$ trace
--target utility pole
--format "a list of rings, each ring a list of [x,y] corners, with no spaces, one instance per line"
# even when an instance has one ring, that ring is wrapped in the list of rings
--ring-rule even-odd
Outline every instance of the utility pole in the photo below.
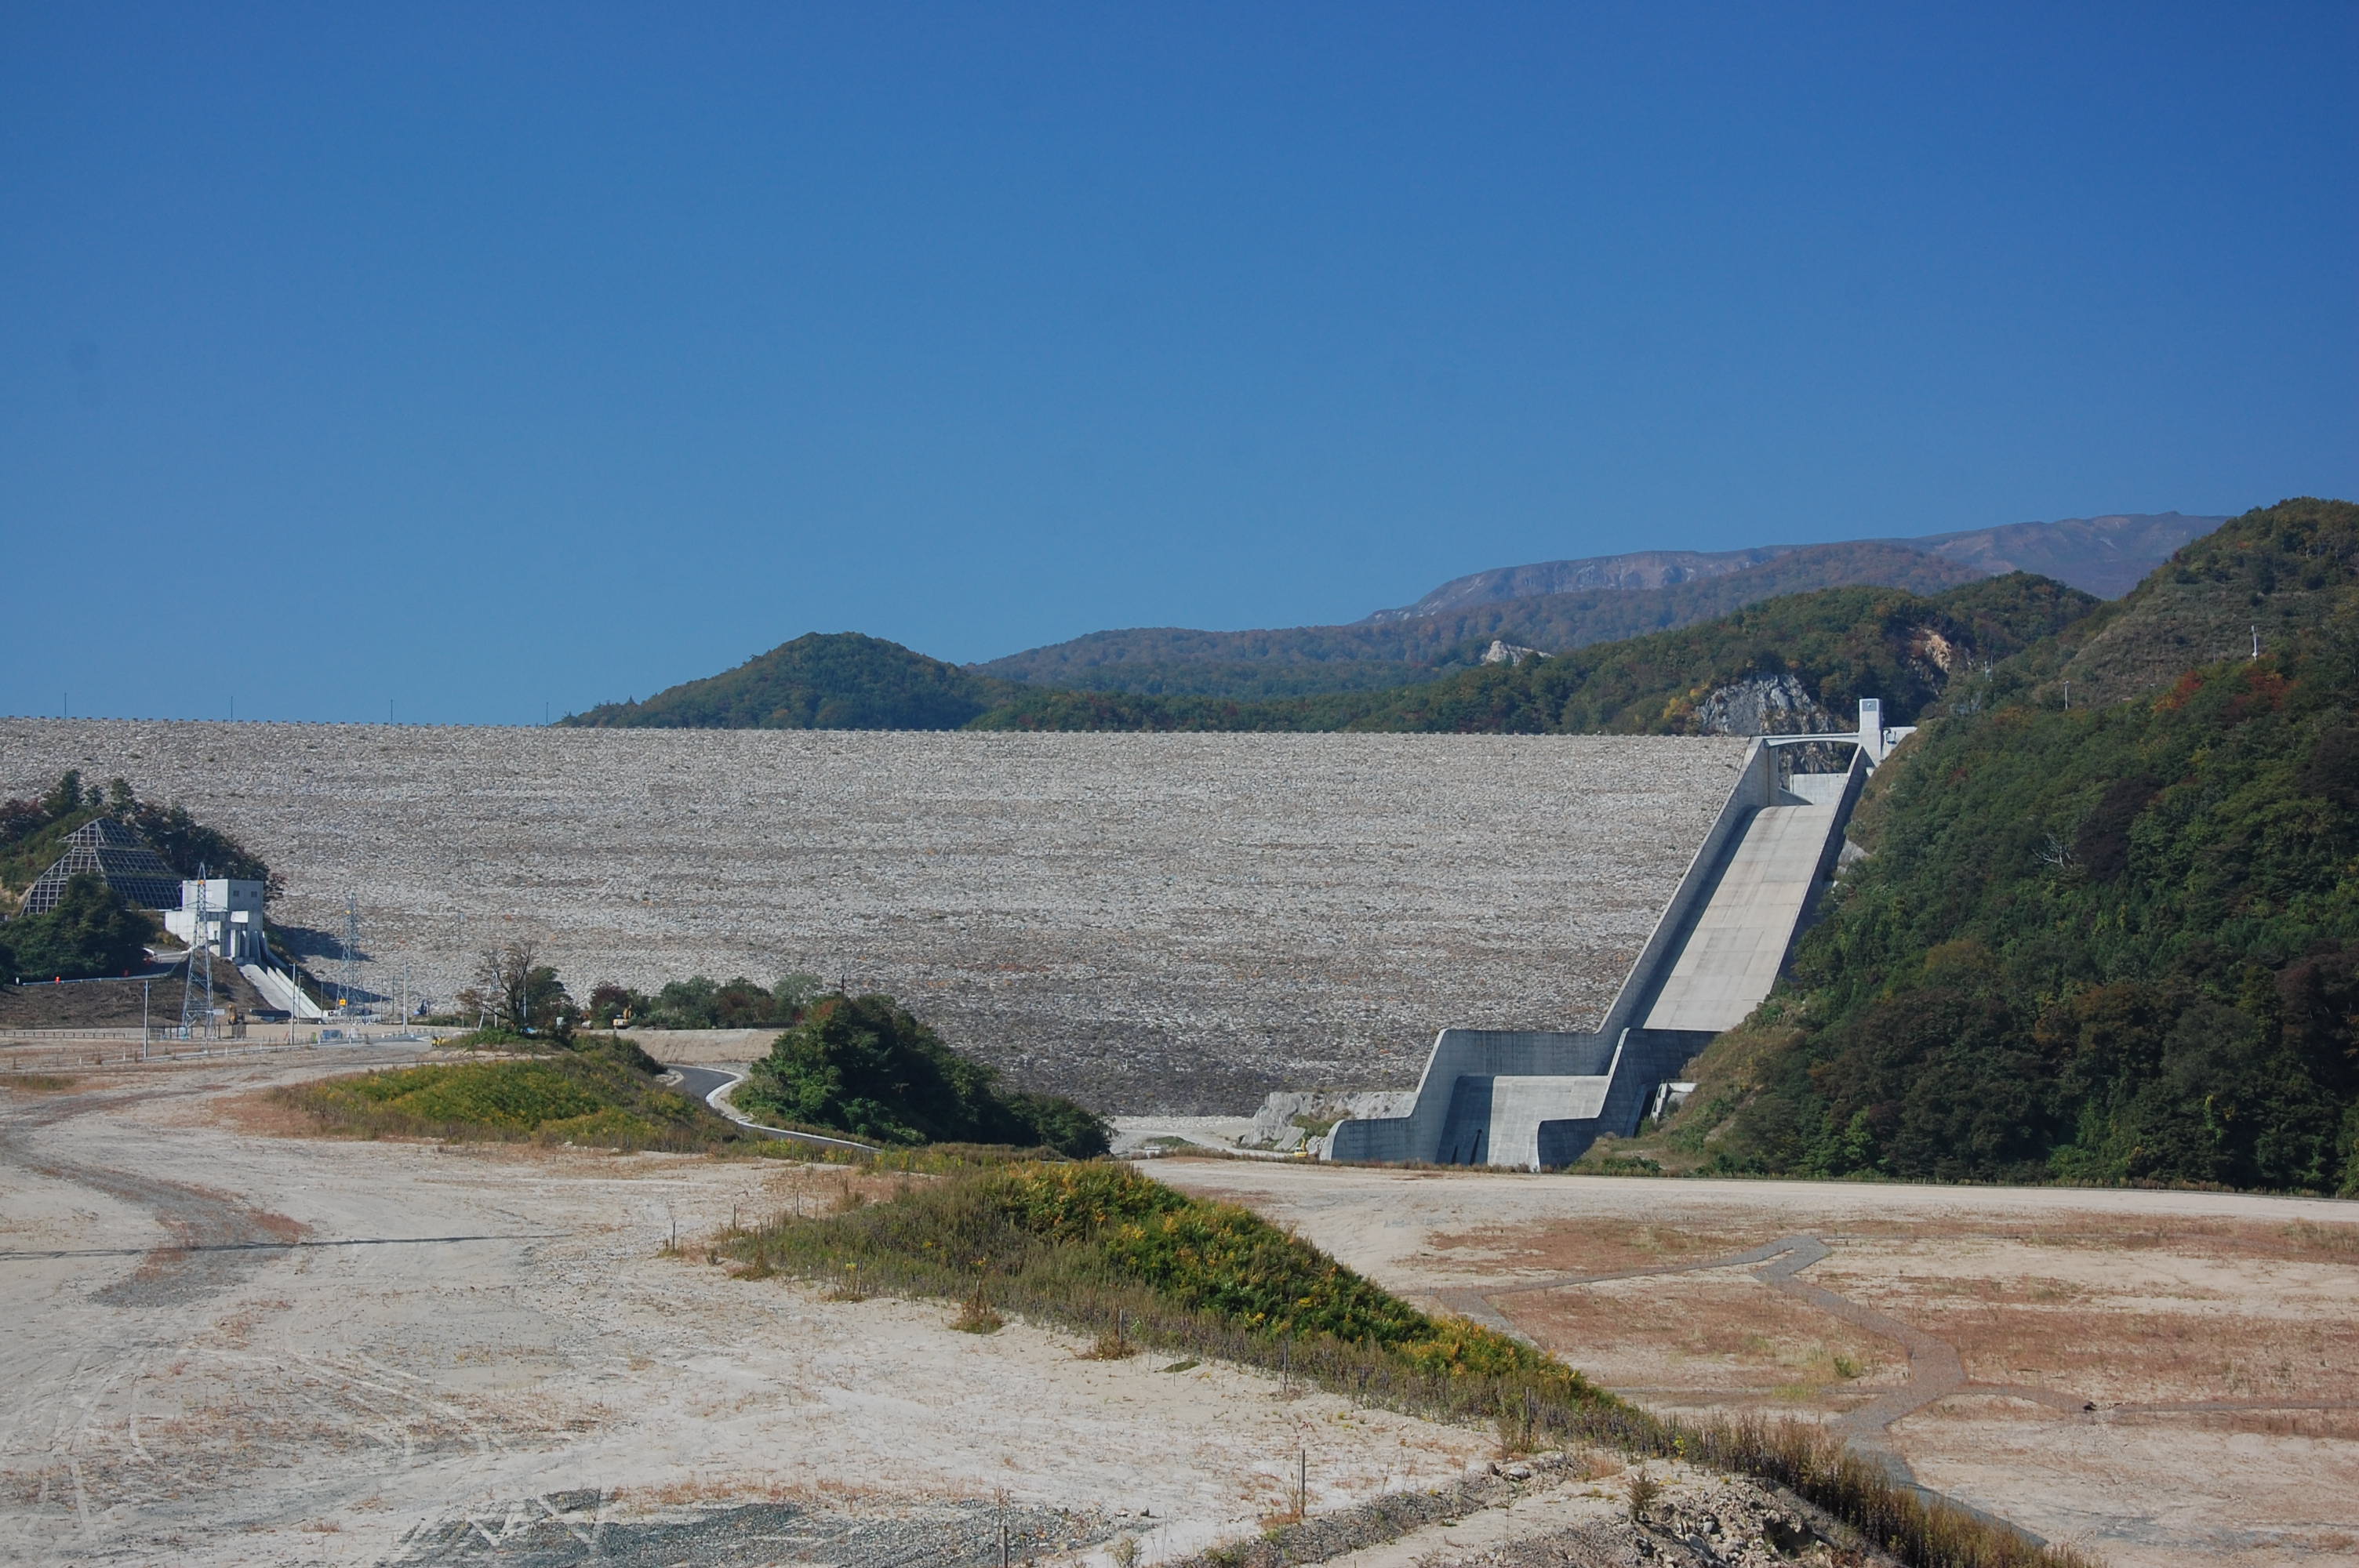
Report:
[[[144,1065],[147,1057],[149,1029],[149,992],[151,982],[143,979],[143,1011],[141,1060]]]

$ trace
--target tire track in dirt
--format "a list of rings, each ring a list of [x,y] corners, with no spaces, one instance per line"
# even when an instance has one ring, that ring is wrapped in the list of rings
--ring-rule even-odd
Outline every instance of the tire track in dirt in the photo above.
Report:
[[[113,1109],[162,1097],[162,1090],[118,1097],[93,1097],[40,1106],[0,1120],[0,1159],[35,1173],[88,1188],[147,1212],[177,1239],[148,1250],[138,1271],[95,1292],[92,1299],[110,1305],[141,1308],[185,1304],[233,1287],[260,1268],[269,1249],[300,1239],[304,1228],[291,1218],[247,1205],[225,1194],[111,1167],[37,1156],[27,1148],[25,1134],[103,1108]]]
[[[104,1554],[116,1509],[143,1488],[128,1480],[132,1471],[154,1470],[166,1487],[179,1481],[175,1465],[158,1464],[137,1433],[137,1397],[156,1357],[181,1338],[190,1323],[185,1308],[238,1286],[303,1232],[297,1222],[219,1192],[88,1162],[50,1157],[33,1148],[36,1134],[79,1117],[168,1097],[172,1090],[90,1095],[24,1108],[0,1119],[0,1163],[108,1196],[147,1213],[173,1238],[158,1247],[103,1250],[142,1259],[136,1269],[91,1292],[90,1301],[138,1311],[95,1336],[61,1370],[11,1367],[13,1421],[0,1441],[0,1452],[39,1470],[34,1510],[10,1519],[8,1535],[38,1553]],[[71,1506],[67,1519],[47,1523],[38,1516],[60,1488]],[[119,1439],[109,1406],[125,1406]]]
[[[1922,1485],[1889,1432],[1896,1422],[1949,1396],[1973,1388],[1957,1350],[1940,1337],[1795,1276],[1832,1255],[1832,1249],[1817,1237],[1798,1234],[1782,1237],[1739,1252],[1688,1263],[1589,1273],[1567,1273],[1500,1287],[1463,1287],[1436,1292],[1447,1306],[1531,1343],[1531,1338],[1497,1309],[1496,1298],[1607,1281],[1752,1266],[1758,1281],[1836,1319],[1901,1346],[1909,1361],[1907,1379],[1859,1409],[1836,1417],[1828,1423],[1853,1450],[1880,1465],[1896,1482],[1925,1496],[2002,1524],[2037,1541],[2027,1531]]]

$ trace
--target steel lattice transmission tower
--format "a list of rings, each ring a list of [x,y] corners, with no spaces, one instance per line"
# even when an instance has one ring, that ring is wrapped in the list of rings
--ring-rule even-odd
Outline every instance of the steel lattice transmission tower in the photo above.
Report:
[[[184,995],[181,1020],[183,1037],[197,1038],[200,1028],[209,1039],[212,1032],[213,1002],[212,949],[211,944],[209,866],[201,863],[198,881],[199,900],[188,967],[184,973]]]
[[[352,1009],[358,986],[358,968],[361,935],[360,918],[356,894],[347,893],[347,906],[341,944],[342,949],[338,983],[342,1004],[348,1011]]]

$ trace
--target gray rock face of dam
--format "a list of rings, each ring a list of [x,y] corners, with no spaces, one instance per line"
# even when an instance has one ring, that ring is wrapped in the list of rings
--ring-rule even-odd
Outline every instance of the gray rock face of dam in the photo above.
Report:
[[[239,836],[287,878],[273,921],[322,934],[340,931],[348,892],[361,903],[366,987],[449,999],[485,945],[534,936],[579,995],[607,978],[647,989],[693,972],[769,979],[791,968],[897,994],[955,1044],[1000,1064],[1017,1084],[1073,1094],[1109,1111],[1186,1113],[1247,1110],[1270,1088],[1411,1087],[1439,1028],[1594,1028],[1727,796],[1749,743],[1723,738],[1042,734],[560,730],[0,719],[0,794],[37,794],[71,766],[97,784],[117,775]]]

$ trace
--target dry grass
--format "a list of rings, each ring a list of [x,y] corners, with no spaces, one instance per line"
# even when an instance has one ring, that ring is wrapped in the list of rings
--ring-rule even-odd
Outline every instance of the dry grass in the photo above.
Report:
[[[2359,1225],[2321,1225],[2308,1221],[2296,1221],[2285,1227],[2281,1234],[2290,1255],[2304,1260],[2323,1258],[2359,1263]]]
[[[274,1090],[266,1088],[213,1098],[203,1105],[207,1118],[225,1129],[246,1135],[277,1138],[309,1138],[320,1135],[319,1119],[308,1111],[288,1103]]]
[[[2203,1260],[2238,1259],[2359,1263],[2359,1215],[2349,1224],[2172,1217],[2162,1220],[2086,1212],[2005,1223],[1966,1217],[1916,1217],[1887,1220],[1851,1218],[1812,1233],[1839,1249],[1847,1242],[1892,1241],[1927,1249],[1937,1243],[2007,1243],[2083,1254],[2091,1251],[2174,1252]],[[1427,1245],[1436,1252],[1464,1251],[1517,1269],[1587,1273],[1672,1267],[1747,1249],[1775,1233],[1733,1215],[1715,1213],[1694,1221],[1666,1222],[1599,1218],[1488,1226],[1430,1236]],[[1225,1195],[1233,1201],[1255,1202],[1259,1194]]]
[[[1897,1359],[1895,1347],[1765,1286],[1747,1273],[1730,1271],[1514,1294],[1499,1298],[1500,1309],[1549,1348],[1614,1384],[1701,1377],[1760,1389],[1775,1387],[1782,1398],[1807,1400],[1893,1367]]]
[[[1624,1473],[1627,1466],[1619,1457],[1601,1450],[1585,1450],[1569,1456],[1568,1474],[1579,1481],[1589,1482],[1609,1479]]]
[[[7,1075],[0,1083],[21,1092],[48,1094],[70,1091],[80,1085],[81,1080],[75,1076],[38,1072]]]
[[[2359,1324],[2343,1315],[2295,1319],[2216,1313],[2173,1313],[2079,1307],[2049,1310],[1975,1304],[1951,1307],[1926,1303],[1906,1310],[1908,1318],[1957,1348],[1972,1379],[1993,1383],[2030,1383],[2104,1403],[2270,1398],[2359,1400]]]
[[[1139,1353],[1141,1346],[1127,1338],[1121,1325],[1118,1323],[1100,1333],[1089,1348],[1076,1353],[1076,1359],[1103,1361],[1125,1360]]]
[[[658,1485],[618,1488],[609,1499],[609,1508],[620,1513],[709,1504],[755,1501],[786,1501],[818,1507],[889,1503],[901,1506],[919,1495],[904,1487],[821,1478],[814,1480],[760,1471],[742,1470],[724,1474],[695,1473]]]
[[[2156,1219],[2082,1211],[2011,1224],[1965,1218],[1846,1219],[1839,1227],[1814,1232],[1831,1244],[1885,1239],[1922,1248],[1933,1243],[2006,1243],[2082,1255],[2090,1252],[2173,1253],[2201,1260],[2236,1260],[2359,1262],[2359,1213],[2349,1225],[2180,1217]]]
[[[979,1277],[974,1292],[962,1302],[959,1312],[949,1325],[956,1331],[975,1335],[987,1335],[995,1333],[1005,1326],[1005,1318],[991,1306],[987,1298],[984,1281]]]
[[[1512,1268],[1573,1273],[1603,1273],[1625,1270],[1660,1268],[1701,1261],[1748,1249],[1764,1239],[1756,1231],[1700,1227],[1655,1222],[1601,1219],[1530,1225],[1497,1225],[1432,1236],[1427,1245],[1437,1252],[1465,1251]]]

